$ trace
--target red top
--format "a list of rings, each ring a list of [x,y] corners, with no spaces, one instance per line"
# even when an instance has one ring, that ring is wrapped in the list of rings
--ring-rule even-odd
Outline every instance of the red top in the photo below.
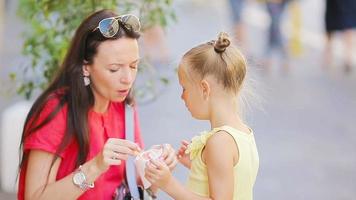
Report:
[[[108,138],[125,138],[125,116],[124,103],[111,102],[107,112],[103,114],[100,114],[90,110],[88,115],[89,133],[89,152],[87,161],[96,156],[102,149]],[[55,153],[65,133],[67,113],[67,105],[65,104],[52,120],[47,124],[27,137],[24,143],[24,151],[27,152],[32,149],[42,150],[51,153]],[[86,200],[92,199],[95,200],[111,200],[115,190],[123,180],[125,172],[124,162],[118,166],[112,166],[95,180],[95,188],[87,190],[86,192],[81,195],[79,199]],[[57,174],[56,180],[60,180],[74,171],[75,171],[75,164],[78,152],[78,145],[73,139],[72,142],[60,153],[61,161]],[[59,98],[53,98],[47,102],[39,117],[39,123],[53,111],[59,102]],[[19,200],[24,200],[25,181],[27,164],[26,162],[20,173],[18,196]],[[134,108],[135,130],[135,142],[138,143],[141,148],[143,148],[143,144],[140,132],[137,112]]]

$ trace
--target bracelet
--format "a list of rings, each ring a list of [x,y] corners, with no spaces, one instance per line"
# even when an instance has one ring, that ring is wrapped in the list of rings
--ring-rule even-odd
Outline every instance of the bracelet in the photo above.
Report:
[[[150,197],[152,197],[152,199],[157,199],[157,197],[154,193],[149,187],[148,189],[146,189],[147,192]]]

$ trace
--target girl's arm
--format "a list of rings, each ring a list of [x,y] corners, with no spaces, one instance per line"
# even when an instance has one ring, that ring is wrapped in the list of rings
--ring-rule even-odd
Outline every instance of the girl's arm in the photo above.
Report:
[[[232,136],[224,131],[220,131],[210,137],[208,140],[202,155],[203,159],[207,166],[208,175],[209,179],[209,188],[210,196],[214,199],[222,199],[226,200],[229,199],[233,199],[234,186],[234,177],[233,168],[238,159],[238,151],[236,147],[236,144]]]
[[[153,186],[158,187],[164,191],[174,199],[177,200],[184,200],[188,199],[201,200],[209,200],[212,198],[203,197],[196,194],[192,192],[187,188],[185,187],[173,177],[170,171],[168,166],[162,161],[160,160],[151,160],[147,165],[145,171],[145,176],[147,180],[151,182]]]
[[[147,180],[149,180],[152,184],[157,186],[167,193],[175,200],[185,200],[187,199],[204,200],[212,199],[217,200],[227,200],[233,198],[234,184],[233,167],[237,160],[238,156],[236,145],[232,137],[227,133],[223,132],[219,132],[219,134],[215,134],[210,137],[203,152],[203,159],[207,166],[209,179],[209,185],[210,197],[204,197],[194,193],[180,183],[173,177],[168,168],[162,161],[156,160],[152,160],[147,166],[145,171]]]
[[[84,191],[74,184],[72,180],[73,176],[73,172],[60,180],[56,180],[56,176],[61,162],[60,158],[56,160],[51,168],[52,159],[53,159],[55,155],[41,150],[30,150],[27,166],[25,188],[25,200],[33,200],[31,199],[40,200],[47,199],[54,200],[59,199],[63,200],[70,199],[77,199]],[[103,149],[97,156],[83,164],[81,169],[85,175],[88,183],[94,183],[97,178],[108,169],[110,165],[120,165],[122,160],[126,160],[129,155],[134,155],[139,150],[138,146],[130,141],[110,138],[105,144]]]

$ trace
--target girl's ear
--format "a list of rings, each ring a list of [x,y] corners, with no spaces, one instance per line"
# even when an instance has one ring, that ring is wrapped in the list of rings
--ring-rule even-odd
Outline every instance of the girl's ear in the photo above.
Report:
[[[206,100],[209,98],[211,89],[208,81],[204,79],[203,79],[200,84],[201,90],[202,88],[203,99]]]

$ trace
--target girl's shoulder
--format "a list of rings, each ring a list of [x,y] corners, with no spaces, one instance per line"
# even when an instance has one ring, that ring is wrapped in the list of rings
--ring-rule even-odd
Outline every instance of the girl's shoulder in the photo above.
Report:
[[[213,129],[209,131],[205,131],[192,138],[191,142],[188,146],[186,153],[190,153],[190,159],[194,159],[205,147],[205,146],[209,146],[211,150],[212,149],[221,149],[222,147],[227,148],[231,146],[232,147],[236,147],[235,143],[237,138],[245,138],[249,140],[249,139],[253,138],[253,133],[252,129],[250,129],[250,133],[246,133],[233,128],[229,126],[222,126]]]
[[[200,133],[196,136],[192,138],[191,142],[188,146],[186,153],[190,153],[190,159],[194,159],[205,146],[208,145],[208,141],[211,141],[220,140],[227,137],[220,134],[215,134],[219,132],[226,132],[226,136],[227,135],[229,134],[223,129],[219,128],[215,128],[209,131],[204,131]],[[227,139],[231,139],[231,136],[230,138]]]
[[[185,153],[190,154],[190,159],[193,160],[205,146],[208,140],[214,133],[213,131],[205,131],[198,134],[198,135],[193,137],[190,144],[189,144],[187,149]]]

